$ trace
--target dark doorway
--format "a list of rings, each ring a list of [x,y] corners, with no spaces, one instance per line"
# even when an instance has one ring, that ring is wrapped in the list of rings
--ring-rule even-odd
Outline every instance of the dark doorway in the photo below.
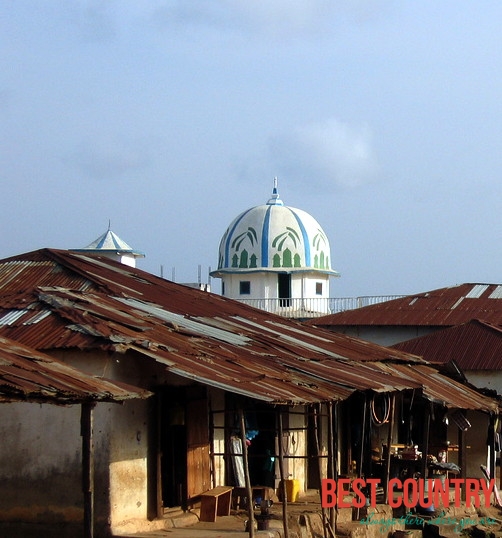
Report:
[[[265,404],[246,398],[239,397],[232,394],[227,394],[226,405],[228,411],[226,424],[228,445],[232,446],[232,440],[241,446],[240,431],[239,408],[243,409],[245,422],[250,480],[252,486],[262,486],[275,487],[276,473],[277,430],[275,409]],[[244,477],[238,464],[239,456],[232,456],[227,469],[229,485],[244,487]],[[230,450],[230,453],[241,454],[240,447],[238,451]]]
[[[196,496],[210,488],[209,436],[207,398],[205,387],[193,386],[195,387],[170,387],[161,392],[160,428],[160,475],[162,490],[162,503],[164,507],[180,506],[186,510],[189,499]]]
[[[314,412],[314,408],[310,407],[308,408],[307,423],[307,444],[309,457],[307,463],[307,487],[310,489],[320,489],[321,487],[320,471],[319,466],[319,454],[318,454],[321,436],[321,422]]]
[[[278,289],[279,303],[281,307],[286,307],[291,306],[291,275],[287,273],[279,273],[278,276]]]
[[[162,392],[161,397],[161,425],[160,440],[162,495],[162,502],[164,507],[183,506],[186,502],[186,480],[187,474],[186,451],[186,424],[185,401],[185,390],[181,388],[171,388]]]
[[[257,428],[248,448],[250,479],[252,485],[275,487],[275,463],[276,441],[276,414],[272,408],[266,406],[258,405],[252,415]]]

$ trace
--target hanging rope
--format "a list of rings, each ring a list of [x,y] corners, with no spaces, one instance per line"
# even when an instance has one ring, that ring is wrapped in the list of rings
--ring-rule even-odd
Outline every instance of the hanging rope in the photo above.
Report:
[[[390,395],[386,393],[381,396],[382,401],[381,401],[383,409],[382,410],[382,417],[377,416],[376,401],[376,395],[373,396],[370,403],[372,420],[375,425],[380,426],[389,422],[390,410]]]

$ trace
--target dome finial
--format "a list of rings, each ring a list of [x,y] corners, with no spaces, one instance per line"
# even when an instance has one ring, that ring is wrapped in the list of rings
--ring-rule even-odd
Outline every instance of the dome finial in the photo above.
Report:
[[[272,195],[270,199],[268,200],[267,205],[284,205],[282,201],[279,197],[277,185],[278,185],[278,179],[276,175],[274,178],[274,185]]]

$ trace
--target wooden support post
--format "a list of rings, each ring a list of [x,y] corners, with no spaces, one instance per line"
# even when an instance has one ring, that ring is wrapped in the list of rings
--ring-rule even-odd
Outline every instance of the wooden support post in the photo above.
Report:
[[[365,393],[363,404],[363,412],[361,432],[360,450],[359,459],[358,474],[358,478],[362,478],[364,466],[363,467],[366,443],[366,439],[367,407],[367,401]],[[357,516],[359,519],[359,508]]]
[[[82,447],[82,486],[84,501],[84,538],[94,538],[94,453],[93,430],[93,410],[96,403],[83,403],[81,406],[81,425]]]
[[[209,438],[210,460],[211,467],[210,472],[211,487],[215,488],[217,483],[216,476],[216,460],[215,456],[214,421],[214,415],[212,407],[212,402],[213,401],[209,400]]]
[[[337,480],[337,472],[335,455],[334,450],[334,444],[333,411],[333,404],[331,401],[326,404],[327,405],[328,425],[328,477]],[[334,506],[329,509],[329,519],[331,527],[334,531],[336,523],[336,510]],[[321,483],[322,486],[322,480]]]
[[[277,412],[278,430],[278,444],[279,460],[280,482],[280,486],[282,498],[282,512],[283,522],[284,538],[289,538],[289,531],[287,507],[287,495],[285,478],[284,467],[284,454],[283,431],[282,413],[280,407]]]
[[[321,404],[318,404],[318,406],[314,406],[314,419],[316,450],[318,463],[319,475],[319,480],[322,485],[323,474],[322,463],[322,456],[320,440],[320,416]],[[324,538],[327,538],[329,531],[330,535],[334,537],[334,532],[327,517],[325,508],[321,504],[321,513],[323,525]]]
[[[339,427],[340,425],[339,402],[335,402],[333,411],[334,419],[334,443],[335,465],[334,477],[337,481],[338,477],[338,471],[339,473],[341,462],[340,464],[339,443]]]
[[[495,451],[496,445],[495,441],[496,433],[495,428],[496,416],[492,414],[490,417],[490,434],[489,439],[490,437],[489,451],[490,449],[489,456],[489,471],[491,479],[495,479],[496,484],[496,449]]]
[[[248,457],[248,453],[246,439],[246,431],[244,413],[241,406],[239,410],[242,450],[243,464],[245,479],[245,485],[247,493],[248,501],[249,535],[250,538],[254,538],[255,534],[254,523],[255,523],[253,502],[249,471]]]
[[[385,465],[384,488],[384,503],[388,505],[388,485],[390,476],[391,454],[391,448],[393,437],[394,422],[395,406],[395,394],[392,394],[391,399],[391,403],[388,426],[387,447],[387,451]]]
[[[155,424],[156,428],[155,435],[155,456],[156,460],[155,467],[155,510],[157,518],[162,518],[164,509],[163,504],[162,477],[162,443],[161,439],[162,435],[162,421],[163,393],[157,393],[155,400],[156,409],[155,418]]]
[[[466,451],[466,446],[465,433],[461,428],[457,428],[458,432],[458,445],[459,449],[458,454],[458,464],[460,468],[460,478],[465,479],[467,470],[466,468],[467,464]],[[466,490],[464,480],[461,487],[461,500],[464,501],[466,500]]]
[[[424,412],[423,435],[422,457],[421,468],[421,478],[427,478],[427,457],[429,449],[429,443],[430,421],[430,415],[431,417],[430,409],[430,405],[433,405],[427,401],[426,402]]]

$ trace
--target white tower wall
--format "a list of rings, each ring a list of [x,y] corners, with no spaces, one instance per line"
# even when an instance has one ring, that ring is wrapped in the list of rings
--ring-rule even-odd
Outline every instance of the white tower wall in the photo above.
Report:
[[[275,184],[272,196],[266,204],[254,207],[240,214],[231,223],[220,241],[218,267],[211,275],[222,279],[222,293],[226,296],[269,311],[293,317],[302,317],[314,312],[322,314],[329,313],[330,276],[339,276],[337,272],[331,269],[331,253],[328,239],[320,225],[311,215],[299,209],[285,206],[279,196]]]

